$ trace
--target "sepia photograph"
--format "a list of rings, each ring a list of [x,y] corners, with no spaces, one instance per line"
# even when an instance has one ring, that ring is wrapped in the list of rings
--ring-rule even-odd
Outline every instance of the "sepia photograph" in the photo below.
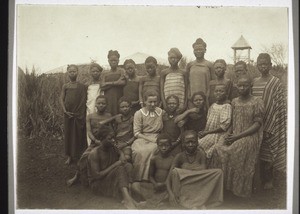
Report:
[[[193,4],[105,4],[97,2],[71,1],[56,3],[44,1],[16,1],[14,24],[14,50],[13,81],[16,87],[13,91],[13,125],[13,180],[14,208],[16,213],[40,213],[44,211],[58,213],[117,212],[123,210],[183,212],[195,211],[199,213],[246,212],[291,213],[293,193],[294,146],[295,142],[292,106],[294,102],[293,79],[294,74],[293,37],[291,33],[291,4],[249,6],[241,4],[213,4],[209,5]]]

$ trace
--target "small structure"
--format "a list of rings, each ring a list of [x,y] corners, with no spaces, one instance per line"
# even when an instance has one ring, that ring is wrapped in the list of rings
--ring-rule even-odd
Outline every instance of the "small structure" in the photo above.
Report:
[[[239,60],[243,60],[247,62],[245,63],[250,63],[250,49],[252,49],[248,42],[247,42],[243,36],[242,34],[241,36],[234,44],[231,48],[234,50],[234,63],[238,62],[237,61],[237,51],[239,50],[243,50],[248,49],[248,55],[249,56],[245,57],[240,56],[239,59]]]

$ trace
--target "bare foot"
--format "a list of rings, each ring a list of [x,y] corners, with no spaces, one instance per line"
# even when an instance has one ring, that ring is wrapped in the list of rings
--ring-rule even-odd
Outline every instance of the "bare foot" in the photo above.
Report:
[[[124,201],[126,200],[122,201],[124,206],[128,209],[133,209],[133,210],[137,209],[137,208],[133,202],[131,201]]]
[[[268,181],[270,182],[266,182],[264,186],[265,191],[266,190],[273,189],[274,188],[273,183],[272,181]]]
[[[68,157],[68,158],[65,162],[66,165],[70,165],[71,163],[71,157]]]
[[[68,187],[72,186],[73,185],[77,182],[78,178],[77,180],[77,176],[74,176],[74,177],[68,180],[67,181],[66,183]]]

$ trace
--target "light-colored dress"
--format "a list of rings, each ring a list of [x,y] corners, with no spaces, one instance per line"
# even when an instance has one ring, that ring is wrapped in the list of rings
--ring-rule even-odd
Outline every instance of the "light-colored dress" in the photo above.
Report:
[[[234,142],[230,145],[221,144],[217,144],[212,154],[212,162],[211,164],[213,168],[219,168],[223,169],[224,175],[224,180],[225,188],[231,191],[236,195],[242,197],[249,197],[252,192],[252,187],[253,177],[255,170],[255,166],[258,156],[262,139],[263,129],[264,106],[263,101],[259,98],[253,96],[246,102],[240,100],[240,98],[235,98],[232,102],[232,107],[233,111],[232,118],[232,126],[234,135],[238,134],[246,130],[254,124],[254,122],[259,122],[261,125],[260,129],[256,132],[240,139]]]
[[[224,141],[224,135],[228,132],[226,132],[228,129],[231,123],[232,111],[231,105],[227,103],[225,104],[218,104],[215,103],[209,108],[208,112],[207,121],[205,129],[205,131],[209,131],[219,129],[217,128],[222,128],[224,132],[221,132],[209,134],[200,139],[199,140],[199,146],[202,147],[206,154],[206,158],[211,158],[212,153],[216,144],[225,142]]]
[[[98,83],[96,84],[90,84],[87,89],[87,94],[86,111],[86,115],[87,115],[91,114],[95,112],[95,105],[96,99],[100,94],[101,93],[100,84]],[[90,145],[91,141],[87,134],[87,142],[88,146]]]
[[[287,144],[286,137],[286,123],[287,115],[286,101],[284,97],[284,93],[282,85],[280,81],[277,77],[272,77],[268,82],[262,83],[257,83],[255,80],[252,89],[252,94],[257,97],[261,98],[264,102],[265,109],[266,111],[264,119],[264,131],[270,134],[270,137],[268,138],[264,136],[261,148],[260,159],[267,162],[271,162],[276,170],[286,170],[286,150]]]
[[[133,174],[133,177],[135,181],[149,180],[149,172],[150,160],[154,152],[157,147],[157,144],[152,142],[147,141],[141,138],[137,138],[132,145]],[[154,112],[150,112],[145,107],[136,112],[134,116],[134,135],[137,137],[140,133],[145,135],[150,138],[152,138],[155,142],[157,136],[162,129],[163,125],[162,116],[163,110],[157,107]]]

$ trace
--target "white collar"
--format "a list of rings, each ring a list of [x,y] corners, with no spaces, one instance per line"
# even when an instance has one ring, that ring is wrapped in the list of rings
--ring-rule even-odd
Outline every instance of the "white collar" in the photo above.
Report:
[[[161,109],[157,107],[156,107],[154,112],[151,112],[145,108],[140,109],[140,110],[144,116],[146,116],[150,115],[150,117],[155,117],[155,113],[158,117],[159,116],[162,114],[162,109]]]

